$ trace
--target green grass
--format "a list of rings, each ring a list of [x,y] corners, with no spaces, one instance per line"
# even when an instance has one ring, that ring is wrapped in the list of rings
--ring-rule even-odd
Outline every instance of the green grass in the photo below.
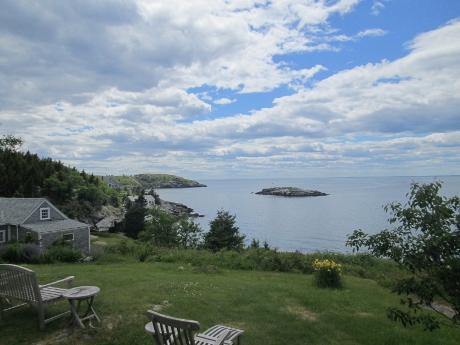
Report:
[[[75,285],[96,285],[102,290],[95,299],[94,307],[102,322],[94,322],[95,329],[69,331],[66,318],[48,324],[44,331],[39,330],[37,312],[28,308],[9,313],[0,322],[0,344],[54,344],[60,339],[62,344],[153,344],[153,340],[144,332],[144,325],[148,321],[145,312],[157,305],[163,305],[162,313],[178,317],[199,320],[203,330],[216,324],[230,325],[245,330],[242,340],[243,345],[289,344],[294,345],[317,344],[370,344],[374,345],[429,344],[458,344],[458,330],[448,328],[432,333],[422,331],[420,327],[404,328],[399,324],[389,321],[385,315],[386,307],[398,305],[398,298],[373,280],[344,275],[344,289],[338,290],[315,288],[312,281],[313,276],[304,274],[232,270],[204,267],[200,270],[186,263],[132,263],[125,262],[109,264],[86,263],[82,264],[27,265],[37,272],[39,283],[45,283],[71,275],[75,275]],[[64,311],[68,306],[64,302],[47,309],[48,316]]]

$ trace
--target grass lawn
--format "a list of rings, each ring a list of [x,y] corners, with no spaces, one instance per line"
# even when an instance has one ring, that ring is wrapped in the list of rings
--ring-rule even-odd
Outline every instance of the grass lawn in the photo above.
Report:
[[[187,264],[153,263],[122,263],[105,264],[81,263],[79,264],[33,265],[26,266],[37,272],[39,283],[43,284],[71,275],[75,276],[74,285],[96,285],[102,290],[95,299],[94,307],[102,323],[92,322],[96,328],[76,329],[67,328],[68,318],[48,323],[44,331],[40,331],[37,312],[28,308],[8,313],[5,318],[0,320],[0,344],[153,344],[153,340],[144,331],[144,325],[148,320],[145,314],[146,310],[162,305],[162,313],[182,318],[194,319],[200,322],[204,330],[216,324],[228,325],[245,330],[242,340],[243,345],[289,344],[294,345],[317,344],[370,344],[374,345],[431,344],[458,344],[459,330],[445,328],[432,333],[422,331],[420,327],[405,328],[401,325],[388,320],[385,315],[386,307],[398,305],[398,297],[372,280],[343,276],[345,288],[341,290],[320,289],[312,286],[312,275],[215,269],[209,266],[199,270]],[[47,309],[48,317],[68,309],[67,301]]]

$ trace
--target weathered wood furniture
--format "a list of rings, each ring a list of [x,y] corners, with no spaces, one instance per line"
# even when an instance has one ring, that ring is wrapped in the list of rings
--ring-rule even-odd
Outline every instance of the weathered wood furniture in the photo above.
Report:
[[[199,331],[201,326],[197,321],[176,318],[168,316],[149,310],[148,309],[147,315],[151,321],[145,325],[146,332],[152,335],[156,345],[229,345],[233,344],[233,339],[237,338],[240,345],[240,337],[245,331],[220,325],[213,327],[202,333],[194,335],[193,332]]]
[[[62,294],[68,289],[53,287],[57,284],[66,283],[71,289],[74,277],[72,276],[66,278],[58,281],[43,285],[38,284],[35,272],[29,269],[19,266],[7,264],[0,264],[0,318],[3,317],[6,311],[11,311],[28,305],[37,307],[38,309],[40,324],[40,328],[43,329],[47,323],[70,314],[70,311],[45,319],[45,307],[64,299]],[[24,303],[13,306],[14,299]],[[7,304],[11,307],[4,309]]]
[[[76,322],[81,328],[85,328],[83,321],[94,317],[100,322],[99,318],[95,312],[92,306],[94,298],[99,292],[101,290],[95,286],[82,286],[80,287],[76,287],[68,290],[63,293],[64,298],[68,299],[70,306],[71,313],[73,317],[71,323]],[[85,301],[87,306],[86,310],[80,318],[79,314],[80,306],[83,301]],[[75,301],[78,301],[77,306],[75,306]]]

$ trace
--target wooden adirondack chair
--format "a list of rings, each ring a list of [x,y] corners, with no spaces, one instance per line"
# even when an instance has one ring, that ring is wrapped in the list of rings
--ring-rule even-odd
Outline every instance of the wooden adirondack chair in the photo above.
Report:
[[[4,317],[5,312],[14,310],[28,305],[37,307],[38,309],[41,330],[45,327],[45,324],[70,314],[70,309],[66,312],[47,319],[45,317],[44,308],[49,305],[64,299],[63,294],[68,289],[56,288],[54,285],[67,282],[68,288],[72,287],[74,277],[71,276],[61,280],[44,285],[38,284],[35,272],[29,269],[19,266],[7,264],[0,264],[0,318]],[[26,302],[13,307],[13,300]],[[4,309],[6,305],[10,305],[8,309]]]
[[[237,338],[240,344],[240,337],[245,331],[220,325],[212,327],[203,333],[194,335],[193,333],[200,330],[200,323],[196,321],[176,318],[168,316],[149,310],[148,309],[147,315],[151,321],[145,327],[146,332],[152,335],[156,345],[231,345],[233,339]]]

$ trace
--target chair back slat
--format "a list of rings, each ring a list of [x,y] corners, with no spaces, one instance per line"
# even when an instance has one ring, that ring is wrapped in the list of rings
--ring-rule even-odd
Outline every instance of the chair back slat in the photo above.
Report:
[[[155,341],[157,345],[195,345],[193,334],[194,331],[198,331],[200,329],[200,325],[197,321],[181,319],[168,316],[149,310],[146,315],[151,319],[155,332],[153,335]]]
[[[0,265],[0,296],[8,298],[13,298],[18,300],[38,302],[40,298],[38,285],[35,272],[25,268],[12,265]]]

